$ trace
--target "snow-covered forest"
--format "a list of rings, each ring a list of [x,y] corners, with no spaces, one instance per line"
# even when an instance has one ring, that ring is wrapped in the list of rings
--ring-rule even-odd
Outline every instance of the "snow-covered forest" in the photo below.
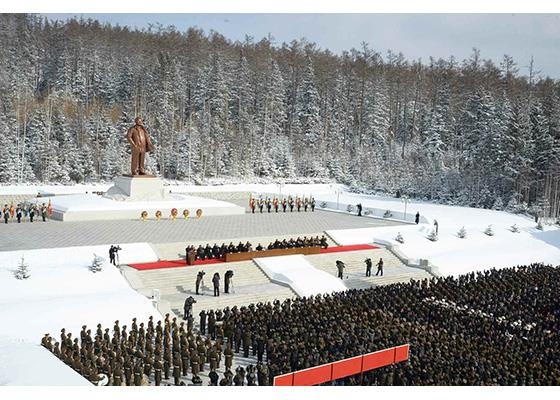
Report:
[[[273,38],[233,42],[216,32],[206,33],[193,27],[184,33],[170,27],[155,26],[142,32],[101,24],[91,19],[52,23],[37,16],[1,14],[0,19],[0,183],[40,181],[64,183],[107,180],[130,169],[125,134],[136,115],[142,115],[156,148],[149,161],[151,168],[165,178],[202,182],[210,178],[242,179],[311,177],[317,179],[334,179],[352,186],[452,203],[499,209],[525,202],[547,215],[558,216],[560,209],[560,81],[539,75],[537,61],[526,68],[505,54],[498,66],[475,49],[467,60],[441,59],[409,60],[397,53],[379,54],[368,43],[338,55],[304,40],[276,44]]]

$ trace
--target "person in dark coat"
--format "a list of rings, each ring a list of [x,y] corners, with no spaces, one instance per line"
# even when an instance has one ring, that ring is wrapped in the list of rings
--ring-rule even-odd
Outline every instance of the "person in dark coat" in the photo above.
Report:
[[[229,293],[229,289],[231,278],[232,278],[234,274],[232,270],[227,270],[229,271],[226,271],[224,279],[224,293]]]
[[[372,260],[370,258],[366,258],[365,260],[366,268],[366,277],[370,277],[371,276]]]
[[[312,196],[311,198],[310,204],[311,206],[311,211],[314,212],[315,208],[315,204],[316,204],[315,200]]]
[[[415,223],[418,224],[419,224],[420,214],[418,211],[415,216]]]
[[[337,277],[341,279],[343,279],[343,273],[345,266],[345,265],[342,261],[338,260],[337,259],[336,264],[338,270],[338,274]]]
[[[378,276],[380,272],[381,276],[383,276],[383,261],[381,257],[379,261],[377,264],[378,269],[377,270],[376,276]]]
[[[358,203],[357,206],[358,212],[357,216],[362,216],[362,207],[361,203]]]
[[[191,296],[187,297],[184,304],[184,320],[186,320],[190,317],[192,316],[192,307],[195,302],[196,304],[196,300]]]
[[[16,214],[17,222],[20,223],[21,223],[21,219],[23,214],[22,209],[19,205],[16,210]]]
[[[200,331],[202,335],[205,335],[206,333],[206,313],[203,309],[199,314],[200,318]]]
[[[214,290],[214,296],[219,296],[219,289],[220,277],[218,272],[216,272],[213,277],[212,279]]]
[[[115,262],[115,249],[113,245],[111,245],[109,250],[109,254],[110,262],[111,264],[116,265]]]

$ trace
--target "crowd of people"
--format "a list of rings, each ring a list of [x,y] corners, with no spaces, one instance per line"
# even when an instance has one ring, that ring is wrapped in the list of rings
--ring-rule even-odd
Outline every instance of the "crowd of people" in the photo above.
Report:
[[[320,239],[319,236],[314,237],[310,237],[304,236],[302,239],[301,237],[286,239],[281,240],[277,239],[273,242],[270,242],[266,248],[261,245],[259,242],[255,249],[255,250],[260,251],[266,250],[281,249],[298,248],[305,247],[315,247],[328,248],[328,244],[327,239],[324,234]]]
[[[4,223],[15,222],[19,223],[28,221],[33,222],[41,218],[43,222],[52,216],[52,208],[49,202],[49,205],[42,203],[41,205],[29,203],[20,203],[16,205],[12,203],[9,205],[5,204],[2,210],[2,218]]]
[[[242,357],[257,356],[257,374],[266,374],[257,380],[259,384],[271,384],[274,376],[408,343],[410,347],[409,361],[339,380],[336,384],[389,385],[560,385],[560,298],[560,268],[540,264],[473,273],[457,277],[441,277],[358,290],[254,304],[201,313],[198,333],[194,333],[192,315],[186,329],[167,316],[163,323],[148,323],[152,333],[148,341],[143,329],[143,340],[139,347],[140,332],[133,339],[115,325],[113,340],[99,329],[92,345],[86,335],[86,351],[84,356],[78,341],[63,338],[67,363],[84,366],[83,357],[96,356],[93,362],[97,368],[106,370],[112,359],[118,370],[127,372],[123,365],[128,365],[128,381],[132,382],[132,373],[140,373],[147,360],[163,360],[174,375],[183,373],[180,362],[186,353],[190,364],[198,358],[198,369],[205,361],[219,363],[219,356],[203,355],[204,351],[244,353]],[[86,371],[90,371],[92,362],[85,361]],[[147,342],[155,351],[148,353]],[[193,376],[199,371],[191,366]]]
[[[201,373],[208,369],[209,385],[219,386],[270,385],[271,379],[266,363],[261,362],[245,367],[233,367],[233,353],[243,346],[243,352],[248,354],[250,344],[247,340],[247,336],[231,335],[226,345],[224,341],[224,331],[221,327],[221,321],[228,317],[228,313],[239,312],[236,308],[223,312],[201,312],[200,316],[201,322],[199,332],[193,331],[193,317],[189,316],[187,326],[166,314],[164,321],[155,321],[151,316],[145,325],[133,318],[130,328],[115,321],[112,331],[99,323],[93,332],[84,325],[78,337],[73,338],[71,333],[61,328],[60,340],[56,340],[47,333],[42,339],[42,345],[77,372],[94,384],[116,386],[177,385],[203,385]],[[201,336],[200,331],[206,332],[206,325],[208,330],[208,337]],[[220,375],[217,371],[224,364],[224,372]]]
[[[231,242],[228,246],[223,242],[220,246],[216,243],[212,246],[207,243],[205,247],[202,244],[197,247],[190,245],[185,248],[185,251],[187,264],[191,264],[198,260],[223,259],[227,253],[237,253],[268,250],[307,247],[315,247],[328,248],[327,238],[323,234],[322,237],[306,237],[308,236],[280,240],[278,239],[270,243],[265,247],[260,243],[253,249],[252,243],[248,241],[246,243],[240,242],[236,245]]]
[[[252,197],[250,199],[249,206],[253,214],[258,209],[261,214],[265,208],[268,213],[274,212],[278,213],[280,209],[284,214],[288,210],[291,212],[297,211],[298,212],[304,211],[305,212],[309,211],[314,212],[316,203],[315,199],[312,196],[308,197],[302,197],[296,196],[295,198],[290,195],[290,196],[280,199],[275,196],[272,199],[267,196],[265,200],[261,197],[257,199]]]
[[[222,243],[220,247],[216,242],[212,247],[208,243],[204,248],[201,244],[197,247],[190,245],[185,248],[187,262],[188,264],[189,259],[196,260],[219,259],[224,258],[226,253],[236,253],[253,251],[252,245],[248,240],[245,244],[240,241],[239,244],[235,245],[231,241],[229,245]]]

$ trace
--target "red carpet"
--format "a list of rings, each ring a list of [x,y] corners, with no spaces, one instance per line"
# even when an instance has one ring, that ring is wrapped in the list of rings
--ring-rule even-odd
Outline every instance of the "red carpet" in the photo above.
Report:
[[[129,266],[138,270],[147,270],[180,267],[187,267],[185,260],[161,260],[156,262],[147,263],[129,264]],[[341,246],[330,247],[326,249],[321,249],[321,254],[353,251],[377,249],[379,247],[365,244],[361,244],[357,245]],[[208,260],[196,260],[193,266],[212,264],[225,263],[224,259],[210,259]]]
[[[138,270],[148,270],[165,268],[184,267],[189,267],[210,264],[224,263],[224,260],[220,259],[210,259],[208,260],[199,260],[195,261],[194,265],[190,266],[186,264],[185,260],[162,260],[155,262],[147,263],[129,264],[129,266]]]
[[[357,251],[362,250],[366,250],[377,249],[378,247],[366,244],[357,244],[359,245],[337,246],[333,247],[329,247],[326,249],[321,249],[321,254],[339,252]]]

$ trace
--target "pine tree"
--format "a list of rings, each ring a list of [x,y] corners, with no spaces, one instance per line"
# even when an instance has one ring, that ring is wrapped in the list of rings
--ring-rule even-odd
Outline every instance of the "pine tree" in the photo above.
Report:
[[[466,237],[467,236],[467,232],[464,226],[457,232],[457,236],[462,239]]]
[[[91,264],[89,268],[93,273],[100,272],[102,271],[103,264],[104,260],[103,258],[95,254]]]
[[[484,233],[489,236],[493,236],[494,234],[493,229],[492,231],[492,226],[491,224],[485,229]]]
[[[14,273],[16,279],[20,280],[27,279],[30,277],[30,273],[28,264],[24,262],[24,258],[23,255],[16,271]]]

